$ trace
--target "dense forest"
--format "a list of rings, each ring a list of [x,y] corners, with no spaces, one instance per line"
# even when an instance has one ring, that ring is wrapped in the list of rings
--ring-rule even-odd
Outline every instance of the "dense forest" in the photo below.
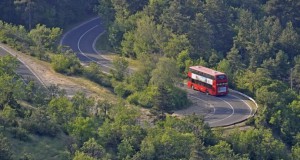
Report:
[[[300,2],[296,0],[250,0],[244,1],[230,0],[79,0],[75,2],[68,0],[59,1],[35,0],[8,0],[0,2],[0,41],[19,51],[36,57],[41,60],[50,62],[56,71],[68,75],[83,76],[103,86],[110,88],[121,100],[117,103],[112,103],[108,100],[99,101],[80,93],[70,98],[62,91],[54,86],[42,88],[32,83],[24,83],[15,72],[19,62],[10,56],[0,57],[0,159],[135,159],[270,159],[300,159],[300,95]],[[259,104],[257,115],[246,122],[247,128],[242,131],[238,128],[232,130],[212,129],[204,122],[203,117],[192,115],[179,119],[166,114],[190,104],[185,92],[175,85],[184,78],[187,68],[192,65],[202,65],[225,72],[230,79],[230,87],[253,97]],[[103,74],[97,64],[91,64],[87,67],[82,67],[73,52],[56,44],[64,29],[96,14],[100,16],[107,30],[101,38],[107,40],[107,48],[121,56],[113,61],[115,69],[110,76]],[[52,157],[44,157],[17,144],[33,144],[37,138],[49,138],[53,141],[62,141],[49,151]],[[129,75],[123,72],[129,67],[125,57],[140,61],[145,65]],[[151,121],[141,121],[140,107],[149,109],[152,115]]]

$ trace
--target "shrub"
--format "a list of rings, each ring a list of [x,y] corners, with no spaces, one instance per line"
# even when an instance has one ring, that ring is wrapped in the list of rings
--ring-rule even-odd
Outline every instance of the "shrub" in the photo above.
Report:
[[[111,87],[111,85],[110,78],[108,76],[101,72],[100,66],[99,65],[95,63],[91,63],[89,66],[83,69],[83,75],[90,80],[96,83],[106,87]]]
[[[54,135],[55,137],[59,130],[59,129],[57,125],[55,124],[47,113],[41,109],[37,109],[39,110],[34,111],[30,117],[24,119],[23,123],[23,127],[32,133],[40,135],[44,135],[53,137]]]
[[[184,90],[181,89],[176,87],[172,87],[171,92],[170,90],[171,96],[172,98],[170,100],[173,105],[173,109],[181,109],[185,108],[191,103],[188,99],[187,94]]]
[[[19,127],[15,127],[10,130],[10,131],[13,136],[13,138],[20,139],[18,140],[25,141],[29,141],[30,139],[29,134],[28,136],[28,131],[23,128]]]
[[[57,55],[53,55],[51,58],[51,64],[53,69],[57,72],[70,75],[77,74],[81,74],[82,72],[82,67],[79,60],[78,59],[75,55],[70,55],[72,54],[66,55],[59,54]]]
[[[127,97],[131,94],[132,94],[131,90],[127,88],[125,84],[123,83],[118,83],[114,88],[114,92],[120,97],[126,98]]]

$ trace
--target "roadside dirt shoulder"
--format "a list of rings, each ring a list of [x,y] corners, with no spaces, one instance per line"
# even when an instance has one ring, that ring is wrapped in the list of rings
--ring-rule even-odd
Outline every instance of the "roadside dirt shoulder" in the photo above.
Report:
[[[5,49],[10,52],[10,54],[16,57],[22,61],[26,66],[32,70],[45,85],[46,86],[55,85],[59,87],[60,89],[64,89],[66,92],[68,96],[72,96],[77,92],[84,92],[86,95],[96,97],[102,99],[107,96],[112,97],[110,91],[106,89],[99,87],[97,87],[96,83],[94,86],[92,82],[86,82],[89,81],[82,78],[65,76],[64,75],[57,73],[52,69],[50,64],[46,62],[38,60],[35,58],[30,56],[23,53],[18,52],[3,44],[0,44]],[[97,96],[99,92],[103,93],[101,97]]]

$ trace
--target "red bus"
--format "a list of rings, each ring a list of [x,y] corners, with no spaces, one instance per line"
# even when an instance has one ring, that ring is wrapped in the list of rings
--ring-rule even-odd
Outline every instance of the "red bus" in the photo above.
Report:
[[[188,75],[188,79],[187,86],[194,89],[194,90],[198,90],[205,93],[216,96],[220,95],[224,95],[228,94],[228,83],[226,74],[223,73],[218,71],[201,66],[193,66],[189,67]]]

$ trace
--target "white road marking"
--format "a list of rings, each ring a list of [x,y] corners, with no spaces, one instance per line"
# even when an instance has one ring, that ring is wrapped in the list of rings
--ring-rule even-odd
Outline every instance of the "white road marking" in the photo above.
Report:
[[[91,20],[84,22],[77,26],[73,28],[64,34],[61,40],[60,39],[60,44],[61,46],[66,36],[71,32],[86,24],[90,22],[99,18],[100,17],[95,17],[97,18],[92,18]]]
[[[93,42],[93,43],[92,47],[95,53],[96,53],[104,59],[108,61],[112,61],[111,60],[104,57],[99,53],[95,46],[97,41],[100,37],[101,36],[107,31],[104,31],[102,32],[97,36]]]
[[[189,95],[189,96],[194,98],[197,99],[198,99],[210,105],[210,107],[211,105],[213,109],[213,113],[208,113],[212,115],[209,116],[205,116],[205,118],[211,117],[211,116],[215,114],[216,109],[215,109],[214,105],[211,104],[206,102],[206,101],[202,99],[192,95]]]
[[[101,63],[94,60],[89,57],[82,51],[80,47],[80,43],[83,37],[89,32],[94,29],[98,27],[100,25],[97,25],[93,27],[88,30],[83,34],[81,35],[77,43],[77,46],[80,53],[87,58],[93,62],[94,62],[101,65],[111,69],[115,69],[111,67],[106,65],[102,64]],[[108,74],[110,74],[104,71],[101,71]]]
[[[33,71],[29,66],[25,64],[25,62],[21,60],[21,59],[16,56],[18,55],[15,55],[5,48],[1,46],[0,47],[6,51],[13,56],[15,56],[20,62],[24,64],[24,66],[28,68],[34,75],[45,88],[46,88],[46,86],[43,81],[39,78],[37,74],[34,72]]]
[[[231,107],[232,113],[228,116],[222,119],[210,122],[207,122],[211,124],[214,123],[222,121],[231,117],[234,115],[235,111],[233,107],[230,103],[223,99],[219,98],[220,99],[226,103]],[[83,55],[92,61],[97,63],[101,65],[101,64],[88,57],[84,54],[80,48],[79,44],[83,36],[87,34],[90,31],[96,27],[98,26],[96,26],[92,28],[83,34],[80,38],[78,42],[78,48],[82,55]],[[96,42],[103,33],[105,33],[105,31],[101,33],[100,33],[93,42],[92,46],[94,51],[100,56],[102,57],[97,50],[96,51],[95,44]],[[239,99],[249,107],[251,111],[250,116],[249,114],[248,118],[250,117],[252,112],[252,108],[246,103],[241,99],[235,96],[232,96]],[[79,26],[76,27],[71,30],[72,31],[78,28],[87,23],[96,19],[98,18],[95,18],[91,20],[84,23]],[[206,101],[202,99],[194,96],[190,96],[200,100],[205,102]],[[213,115],[215,114],[216,110],[215,106],[211,105],[214,108]],[[64,35],[62,40],[60,41],[62,42],[64,38],[70,31],[68,32]],[[109,60],[107,59],[103,57],[103,59]],[[112,68],[108,66],[106,66],[109,68]],[[105,66],[104,64],[103,66]]]
[[[231,108],[232,109],[232,113],[228,116],[222,119],[216,120],[217,121],[207,122],[211,124],[222,121],[229,118],[234,115],[235,112],[233,107],[230,103],[223,99],[216,97],[217,98],[223,101],[228,104]]]
[[[252,115],[252,110],[251,106],[242,99],[238,97],[231,94],[231,96],[232,96],[238,99],[247,105],[250,110],[250,113],[248,117],[247,118],[247,119],[252,116],[254,116],[254,112]]]

